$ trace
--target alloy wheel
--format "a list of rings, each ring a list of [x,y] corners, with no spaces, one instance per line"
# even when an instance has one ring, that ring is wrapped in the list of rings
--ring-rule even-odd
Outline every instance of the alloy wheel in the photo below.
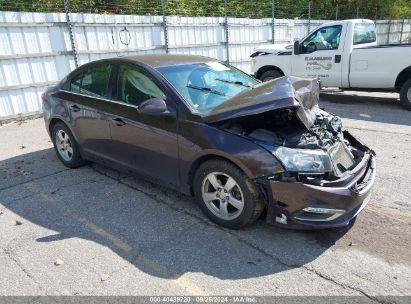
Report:
[[[57,149],[60,155],[64,160],[69,162],[72,159],[73,155],[73,149],[71,141],[69,136],[65,131],[61,129],[57,131],[55,140]]]
[[[241,213],[244,207],[244,197],[241,189],[237,182],[230,176],[224,173],[218,172],[213,172],[204,177],[202,184],[202,197],[205,204],[211,212],[221,219],[226,220],[232,220],[238,217]]]

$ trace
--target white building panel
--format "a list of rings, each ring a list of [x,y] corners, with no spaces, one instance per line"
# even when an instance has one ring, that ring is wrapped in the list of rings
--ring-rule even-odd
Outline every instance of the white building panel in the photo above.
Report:
[[[41,111],[40,95],[47,87],[59,81],[75,68],[68,28],[66,24],[66,15],[62,13],[0,12],[0,85],[0,118]],[[149,16],[82,14],[70,14],[73,27],[75,44],[78,52],[78,60],[81,65],[93,60],[118,56],[149,53],[165,53],[165,42],[162,16]],[[226,39],[224,17],[189,17],[167,16],[169,53],[196,54],[226,60]],[[248,73],[250,72],[249,56],[255,47],[264,43],[271,42],[272,36],[271,19],[228,18],[229,24],[229,56],[232,64]],[[308,31],[308,20],[275,19],[275,43],[290,43],[307,35]],[[377,21],[377,30],[380,43],[406,41],[411,38],[411,27],[410,20],[403,21]],[[311,30],[324,22],[320,20],[311,20]]]

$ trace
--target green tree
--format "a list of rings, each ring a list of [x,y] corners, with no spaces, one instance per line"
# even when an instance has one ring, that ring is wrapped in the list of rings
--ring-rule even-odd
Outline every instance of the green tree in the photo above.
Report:
[[[316,19],[335,19],[338,6],[338,19],[346,19],[358,17],[372,19],[406,19],[411,18],[411,0],[275,0],[275,18],[308,18],[310,3],[311,9],[311,18]],[[120,14],[160,15],[162,11],[161,0],[69,0],[70,10],[74,12]],[[224,0],[166,0],[166,13],[170,15],[191,16],[224,16]],[[228,15],[232,17],[267,18],[271,17],[272,0],[228,0]],[[0,0],[0,10],[13,11],[54,12],[64,11],[64,0],[18,0],[14,1],[6,0]]]

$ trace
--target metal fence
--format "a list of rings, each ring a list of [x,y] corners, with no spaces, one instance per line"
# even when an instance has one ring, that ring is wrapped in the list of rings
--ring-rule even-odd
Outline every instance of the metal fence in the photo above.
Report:
[[[246,72],[250,72],[249,56],[256,46],[266,43],[290,43],[307,35],[309,31],[326,21],[311,19],[312,10],[310,6],[297,10],[289,6],[280,7],[274,0],[270,5],[257,6],[257,1],[250,0],[248,9],[254,12],[251,17],[259,16],[268,18],[242,18],[232,17],[241,14],[235,12],[234,0],[202,1],[207,5],[198,5],[195,9],[176,5],[177,1],[155,0],[151,1],[129,0],[127,6],[120,1],[101,1],[100,6],[95,6],[95,1],[87,0],[82,1],[54,0],[56,4],[48,9],[49,13],[0,11],[0,121],[23,115],[31,115],[41,111],[40,96],[47,86],[53,85],[77,66],[93,60],[123,55],[151,53],[169,53],[198,54],[227,61]],[[411,20],[378,20],[376,24],[380,43],[411,42]],[[278,18],[287,14],[286,9],[292,9],[300,15],[290,19]],[[85,10],[86,3],[90,4],[89,10],[95,13],[79,13]],[[9,7],[1,6],[1,10],[9,9],[13,3],[7,2]],[[34,5],[42,0],[33,3],[32,11],[40,10]],[[142,5],[149,3],[149,7]]]

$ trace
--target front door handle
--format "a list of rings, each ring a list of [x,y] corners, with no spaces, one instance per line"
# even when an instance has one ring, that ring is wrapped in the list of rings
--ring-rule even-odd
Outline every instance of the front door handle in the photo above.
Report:
[[[80,107],[78,107],[78,106],[74,104],[75,105],[71,105],[70,108],[73,112],[79,112],[80,111]]]
[[[121,118],[113,118],[112,120],[114,123],[115,124],[118,126],[122,126],[126,124]]]
[[[340,55],[335,55],[335,63],[340,63],[341,61],[342,56]]]

